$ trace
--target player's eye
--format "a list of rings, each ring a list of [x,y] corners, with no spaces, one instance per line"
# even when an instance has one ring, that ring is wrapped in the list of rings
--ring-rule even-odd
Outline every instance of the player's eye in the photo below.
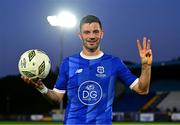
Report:
[[[97,34],[97,33],[101,32],[98,30],[94,30],[93,33]]]
[[[83,34],[89,34],[91,32],[89,31],[83,31]]]

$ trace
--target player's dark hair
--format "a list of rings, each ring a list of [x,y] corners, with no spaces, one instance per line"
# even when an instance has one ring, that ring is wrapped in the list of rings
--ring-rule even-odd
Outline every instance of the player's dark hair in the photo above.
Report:
[[[101,29],[102,29],[102,25],[100,19],[97,17],[93,15],[88,15],[84,17],[83,17],[80,22],[80,31],[82,26],[82,25],[86,23],[90,23],[90,24],[95,22],[98,23],[99,23]]]

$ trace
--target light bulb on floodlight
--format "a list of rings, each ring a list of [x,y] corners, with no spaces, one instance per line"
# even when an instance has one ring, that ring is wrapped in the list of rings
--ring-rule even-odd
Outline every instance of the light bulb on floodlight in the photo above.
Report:
[[[71,13],[67,11],[63,11],[57,16],[48,16],[47,19],[50,25],[53,26],[58,26],[67,28],[71,28],[75,26],[77,21],[76,20],[75,14],[74,16],[72,13]]]
[[[59,24],[61,27],[65,27],[70,28],[75,26],[76,24],[76,19],[75,15],[74,15],[71,13],[67,11],[62,11],[61,14],[60,12],[58,16],[57,16]]]
[[[57,16],[48,16],[47,19],[50,25],[53,26],[58,26],[59,25],[58,22]]]

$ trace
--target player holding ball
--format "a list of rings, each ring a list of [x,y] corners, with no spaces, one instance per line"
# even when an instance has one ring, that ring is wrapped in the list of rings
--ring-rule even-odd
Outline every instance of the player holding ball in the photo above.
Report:
[[[53,89],[48,89],[41,81],[33,82],[30,78],[26,77],[21,77],[27,84],[32,85],[40,91],[43,95],[47,97],[53,101],[59,102],[63,100],[64,93],[67,93],[68,98],[68,102],[66,107],[65,118],[64,124],[101,124],[112,125],[112,106],[115,90],[115,82],[117,78],[121,79],[125,85],[129,87],[132,90],[138,93],[143,95],[148,94],[149,90],[151,73],[152,53],[150,46],[150,40],[145,37],[143,38],[142,47],[139,40],[137,40],[137,44],[142,65],[141,68],[141,75],[138,77],[132,74],[130,71],[120,58],[104,53],[100,48],[100,43],[102,38],[104,34],[101,22],[97,16],[89,15],[82,18],[80,22],[80,31],[79,36],[82,41],[83,46],[81,52],[68,57],[64,59],[61,65],[58,77]]]

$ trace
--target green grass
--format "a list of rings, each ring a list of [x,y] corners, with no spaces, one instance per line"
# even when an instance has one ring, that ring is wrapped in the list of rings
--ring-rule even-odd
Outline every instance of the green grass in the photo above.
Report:
[[[114,121],[113,125],[180,125],[180,121],[178,124],[178,122],[174,123],[176,122],[120,122],[122,123],[118,122],[117,123],[115,122]]]
[[[10,121],[11,122],[7,121],[2,121],[4,122],[0,122],[0,125],[63,125],[63,123],[57,122],[24,122]]]
[[[113,125],[180,125],[180,122],[152,122],[148,123],[142,122],[113,122]],[[4,121],[2,122],[0,122],[0,125],[63,125],[63,123],[57,122],[15,122],[11,121],[13,122],[6,121],[8,122]]]

